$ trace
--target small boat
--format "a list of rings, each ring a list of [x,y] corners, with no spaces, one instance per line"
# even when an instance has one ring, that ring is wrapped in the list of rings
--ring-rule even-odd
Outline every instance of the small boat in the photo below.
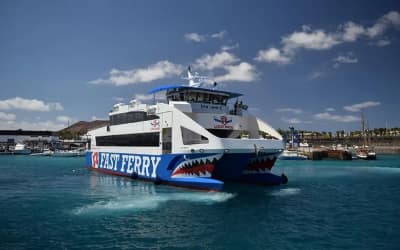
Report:
[[[369,160],[376,160],[376,152],[366,147],[362,147],[360,148],[359,148],[356,154],[356,155],[358,159]]]
[[[306,160],[309,158],[305,155],[304,155],[297,151],[293,151],[285,150],[279,157],[278,159],[283,160]]]
[[[369,160],[376,160],[376,152],[375,152],[370,148],[368,146],[370,139],[368,135],[369,135],[368,129],[366,129],[364,115],[364,113],[361,113],[362,127],[362,132],[364,139],[364,145],[360,147],[357,147],[356,155],[358,159]]]
[[[85,151],[79,150],[55,150],[57,151],[53,152],[52,156],[57,157],[78,157],[85,156]]]
[[[31,149],[28,148],[24,145],[26,144],[18,143],[17,143],[14,148],[13,152],[14,154],[23,155],[27,155],[31,154]]]
[[[51,156],[54,152],[50,150],[44,150],[44,151],[36,153],[29,154],[32,156]]]

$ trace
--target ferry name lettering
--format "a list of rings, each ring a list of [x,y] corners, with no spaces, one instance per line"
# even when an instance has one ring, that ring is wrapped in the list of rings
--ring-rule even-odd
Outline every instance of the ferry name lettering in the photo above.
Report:
[[[132,155],[113,153],[100,153],[98,168],[109,169],[107,170],[118,171],[124,173],[131,174],[136,173],[140,176],[144,176],[153,178],[157,178],[156,171],[161,160],[161,157],[153,156]]]

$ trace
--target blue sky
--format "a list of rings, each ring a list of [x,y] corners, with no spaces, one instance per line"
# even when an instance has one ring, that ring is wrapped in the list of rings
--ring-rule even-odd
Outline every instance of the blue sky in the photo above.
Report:
[[[145,101],[147,90],[163,84],[183,83],[184,69],[190,64],[198,72],[220,83],[220,88],[245,94],[243,101],[251,107],[251,111],[275,127],[286,128],[291,125],[301,129],[328,131],[360,129],[360,110],[364,110],[370,127],[400,127],[400,71],[400,2],[394,1],[163,1],[0,1],[0,129],[59,129],[74,121],[105,118],[112,105],[122,100],[128,102],[133,96]]]

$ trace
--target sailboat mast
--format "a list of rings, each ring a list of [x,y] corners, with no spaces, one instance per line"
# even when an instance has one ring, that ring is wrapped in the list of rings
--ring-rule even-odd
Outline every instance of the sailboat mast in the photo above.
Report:
[[[364,113],[365,112],[361,111],[361,116],[362,134],[364,141],[364,148],[367,144],[367,142],[365,127],[365,120]]]

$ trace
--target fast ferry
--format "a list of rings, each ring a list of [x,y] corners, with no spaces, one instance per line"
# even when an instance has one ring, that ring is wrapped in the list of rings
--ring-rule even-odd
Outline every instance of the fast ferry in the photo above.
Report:
[[[154,98],[154,104],[150,105],[134,100],[127,104],[120,103],[115,105],[109,114],[110,122],[109,126],[98,128],[88,132],[89,142],[86,157],[86,165],[96,171],[111,174],[152,181],[159,183],[196,189],[215,190],[222,190],[225,181],[245,182],[269,185],[278,185],[287,182],[287,178],[284,174],[278,175],[272,173],[271,169],[278,157],[284,150],[283,140],[280,134],[264,121],[247,112],[247,106],[238,101],[242,94],[218,90],[215,86],[211,88],[203,87],[205,78],[199,76],[197,72],[193,74],[189,66],[188,75],[189,85],[168,85],[159,87],[150,91]],[[156,102],[156,95],[165,94],[165,102],[161,101]]]

